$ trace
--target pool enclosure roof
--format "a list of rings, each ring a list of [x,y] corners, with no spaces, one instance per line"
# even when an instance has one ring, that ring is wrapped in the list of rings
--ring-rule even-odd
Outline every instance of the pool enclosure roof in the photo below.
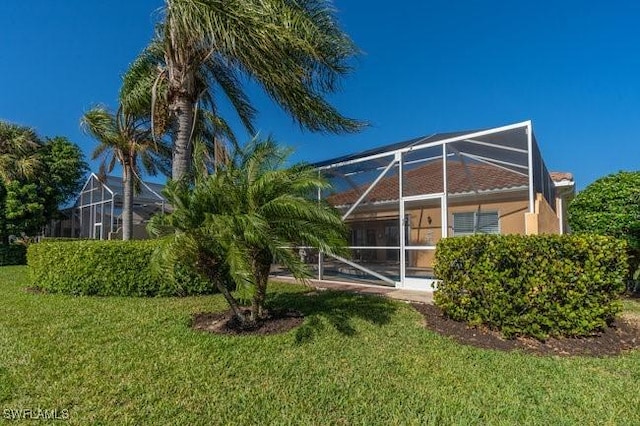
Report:
[[[105,199],[121,199],[124,189],[121,177],[113,176],[109,175],[105,176],[99,176],[95,173],[91,173],[81,192],[81,196],[76,201],[75,206],[78,207],[87,204],[86,194],[92,194],[91,200],[94,201]],[[139,191],[134,191],[134,199],[136,203],[165,203],[166,201],[162,194],[164,185],[150,182],[142,182],[139,186]],[[104,193],[100,196],[90,193],[100,190]]]
[[[315,163],[314,166],[320,168],[334,165],[340,163],[344,163],[370,156],[375,156],[379,154],[387,153],[423,144],[437,142],[478,132],[487,129],[483,129],[479,130],[473,130],[442,133],[436,133],[431,135],[418,137],[403,141],[390,144],[356,153],[343,156]]]
[[[336,207],[354,204],[366,205],[427,194],[445,193],[452,195],[521,190],[528,193],[530,209],[533,213],[536,192],[542,194],[551,207],[555,210],[555,187],[550,174],[542,158],[530,121],[493,128],[442,133],[419,137],[320,162],[313,164],[333,182],[334,190],[322,196]],[[400,195],[398,187],[403,188]]]

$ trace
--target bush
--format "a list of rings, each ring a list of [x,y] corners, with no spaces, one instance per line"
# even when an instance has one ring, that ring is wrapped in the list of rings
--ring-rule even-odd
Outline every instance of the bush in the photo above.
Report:
[[[523,335],[544,339],[550,336],[586,336],[603,329],[609,325],[621,308],[619,297],[624,290],[627,271],[626,242],[614,238],[592,235],[550,235],[532,236],[510,235],[479,235],[444,239],[437,244],[435,274],[441,281],[434,296],[435,303],[452,319],[499,330],[507,337]]]
[[[12,244],[8,245],[0,245],[0,266],[15,265],[22,265],[26,264],[26,246],[18,244]]]
[[[77,295],[121,296],[183,296],[197,294],[208,294],[214,292],[214,286],[185,267],[177,266],[175,278],[159,277],[150,269],[150,259],[158,244],[158,240],[132,241],[115,241],[81,240],[79,241],[46,241],[28,246],[27,258],[31,281],[33,285],[50,292]]]
[[[573,233],[591,233],[619,238],[627,241],[630,268],[629,281],[629,288],[640,285],[632,279],[635,271],[637,276],[640,272],[640,171],[634,172],[626,172],[622,171],[596,180],[579,193],[569,206],[568,211],[568,220]]]

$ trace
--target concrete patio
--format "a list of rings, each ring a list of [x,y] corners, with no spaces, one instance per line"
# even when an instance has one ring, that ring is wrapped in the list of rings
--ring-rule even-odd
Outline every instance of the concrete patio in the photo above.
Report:
[[[410,290],[398,288],[373,285],[350,283],[334,281],[307,280],[310,285],[320,291],[324,290],[345,291],[353,292],[363,294],[378,295],[402,301],[433,304],[433,293],[431,292]],[[296,282],[296,280],[290,277],[276,276],[271,279],[284,282]]]

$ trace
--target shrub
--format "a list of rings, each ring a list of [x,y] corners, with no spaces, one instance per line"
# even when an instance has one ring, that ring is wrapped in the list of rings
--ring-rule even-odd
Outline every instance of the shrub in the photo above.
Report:
[[[626,242],[609,237],[590,235],[557,235],[523,236],[479,235],[444,239],[437,244],[435,274],[441,281],[434,296],[435,303],[452,319],[499,330],[507,337],[523,335],[544,339],[550,336],[586,336],[603,329],[609,325],[621,308],[619,296],[625,289],[624,279],[627,273]]]
[[[46,241],[29,246],[27,254],[31,284],[50,292],[77,295],[121,296],[180,296],[213,293],[213,286],[195,273],[191,273],[187,267],[178,265],[173,279],[155,275],[149,265],[151,257],[158,244],[157,240],[135,241],[111,241],[82,240],[78,241]]]
[[[630,267],[629,284],[631,290],[640,283],[633,283],[633,272],[640,273],[640,171],[632,172],[621,171],[596,180],[579,193],[569,206],[568,211],[568,220],[573,233],[591,233],[610,236],[627,240]]]
[[[0,245],[0,266],[15,265],[22,265],[26,264],[26,246],[18,244],[12,244],[8,245]]]

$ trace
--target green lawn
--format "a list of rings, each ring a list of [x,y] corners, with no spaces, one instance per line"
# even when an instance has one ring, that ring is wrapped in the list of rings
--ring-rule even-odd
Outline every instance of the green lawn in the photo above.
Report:
[[[632,315],[636,316],[640,316],[640,299],[627,299],[623,300],[623,305],[626,313]]]
[[[517,353],[504,353],[462,346],[422,328],[420,316],[408,305],[379,298],[327,292],[317,296],[304,296],[302,287],[277,285],[270,300],[305,311],[307,318],[302,328],[276,337],[225,337],[191,331],[188,326],[191,313],[225,309],[221,296],[153,299],[72,297],[55,295],[36,295],[25,292],[25,267],[0,267],[0,417],[9,409],[69,409],[70,424],[523,424],[640,424],[640,350],[613,358],[545,358]],[[638,309],[636,302],[625,302],[628,309]]]

